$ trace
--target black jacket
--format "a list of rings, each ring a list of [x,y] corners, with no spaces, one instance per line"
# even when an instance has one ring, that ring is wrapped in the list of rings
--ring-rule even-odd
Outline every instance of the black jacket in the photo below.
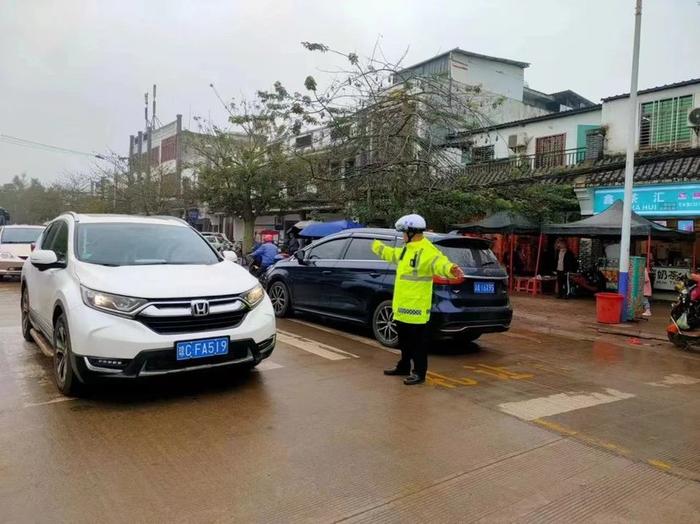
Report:
[[[576,258],[572,251],[567,249],[564,258],[564,262],[563,266],[564,268],[564,272],[576,272],[578,268],[578,263]],[[558,271],[559,251],[555,251],[554,265],[554,269]]]

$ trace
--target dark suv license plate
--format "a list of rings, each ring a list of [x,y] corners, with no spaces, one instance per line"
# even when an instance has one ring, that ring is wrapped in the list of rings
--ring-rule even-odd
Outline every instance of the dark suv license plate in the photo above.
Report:
[[[176,358],[179,361],[216,356],[227,355],[229,351],[230,340],[229,337],[218,337],[216,338],[202,339],[178,342],[175,344]]]
[[[474,282],[474,294],[495,294],[495,282]]]

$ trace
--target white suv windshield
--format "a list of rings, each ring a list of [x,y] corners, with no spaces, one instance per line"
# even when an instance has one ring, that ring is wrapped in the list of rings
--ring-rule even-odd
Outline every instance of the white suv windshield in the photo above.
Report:
[[[76,257],[81,261],[100,265],[117,266],[171,264],[214,264],[220,261],[212,249],[202,238],[189,228],[178,226],[154,224],[106,223],[94,223],[92,224],[79,224],[77,228],[76,247]]]
[[[22,228],[12,227],[12,228],[4,228],[0,234],[0,243],[7,244],[28,244],[36,242],[43,229],[39,228]]]

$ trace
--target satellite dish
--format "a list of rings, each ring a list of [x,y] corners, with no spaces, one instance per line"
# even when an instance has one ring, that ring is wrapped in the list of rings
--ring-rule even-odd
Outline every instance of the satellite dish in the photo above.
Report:
[[[700,128],[700,107],[693,109],[689,111],[688,116],[688,127],[696,128]]]

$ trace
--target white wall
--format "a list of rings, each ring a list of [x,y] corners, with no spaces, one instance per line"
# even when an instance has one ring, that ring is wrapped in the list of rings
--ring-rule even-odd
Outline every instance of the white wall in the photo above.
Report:
[[[502,62],[470,56],[454,52],[452,56],[451,70],[453,80],[472,86],[481,85],[484,90],[523,102],[524,68]]]
[[[511,122],[549,114],[551,113],[544,109],[525,104],[521,101],[515,100],[510,98],[500,99],[498,104],[495,108],[488,102],[494,102],[498,97],[490,95],[482,106],[481,111],[485,117],[481,125],[484,126]]]
[[[606,153],[619,153],[624,152],[626,148],[627,138],[629,97],[618,99],[603,103],[602,116],[602,124],[608,127],[606,138]],[[694,100],[693,107],[700,107],[700,84],[670,89],[638,96],[637,118],[639,118],[639,110],[642,103],[692,94],[694,95]],[[638,148],[639,138],[639,124],[636,127],[636,143]]]
[[[536,138],[566,133],[566,149],[572,149],[577,147],[578,125],[601,125],[601,110],[594,111],[556,118],[522,125],[517,125],[488,132],[473,135],[474,146],[494,145],[494,159],[510,157],[513,153],[508,147],[508,135],[517,134],[521,136],[520,142],[526,144],[525,154],[536,154]]]

